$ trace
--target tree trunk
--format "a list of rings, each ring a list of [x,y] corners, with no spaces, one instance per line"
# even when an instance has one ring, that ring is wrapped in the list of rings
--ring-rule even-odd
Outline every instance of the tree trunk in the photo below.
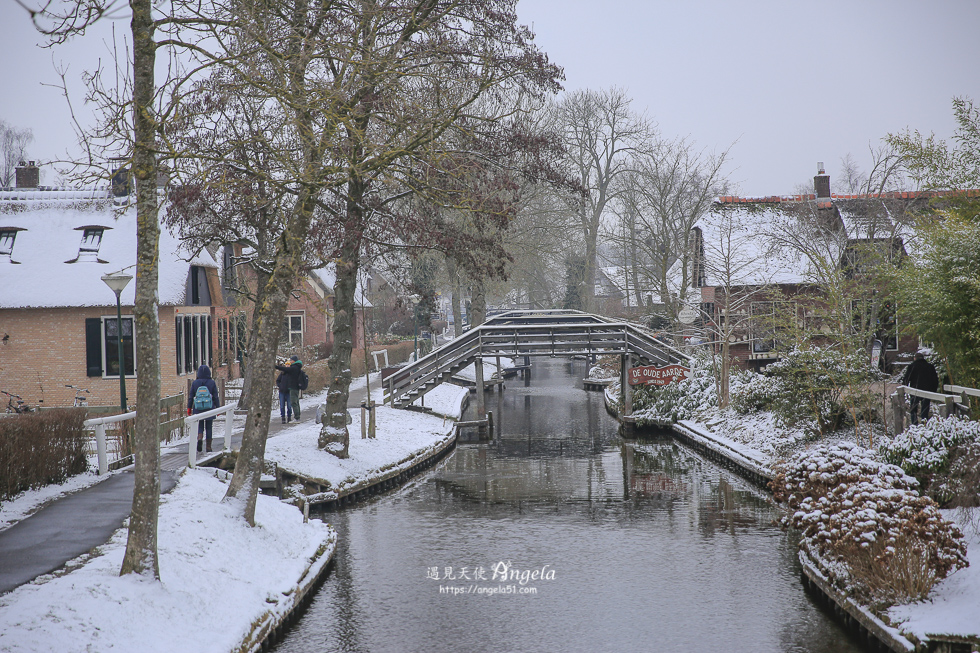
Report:
[[[471,289],[471,300],[470,323],[472,329],[482,324],[486,321],[486,295],[483,280],[478,278],[472,282]]]
[[[236,501],[240,503],[243,517],[249,525],[255,526],[254,514],[260,480],[264,465],[264,455],[272,410],[275,360],[290,295],[299,278],[303,245],[308,232],[314,204],[308,190],[307,195],[299,199],[279,240],[274,268],[264,291],[258,292],[265,298],[258,306],[253,329],[256,334],[255,348],[250,357],[250,371],[252,378],[252,396],[233,477],[223,500],[227,502]]]
[[[252,391],[254,374],[254,368],[252,364],[253,356],[259,337],[259,332],[258,328],[260,311],[265,303],[266,289],[271,278],[268,273],[256,269],[256,279],[257,277],[255,300],[253,304],[251,327],[248,333],[248,340],[245,350],[242,390],[239,401],[239,409],[249,412],[254,395]],[[259,388],[263,387],[259,384]]]
[[[595,219],[586,234],[586,247],[583,274],[583,287],[581,287],[579,296],[582,304],[583,312],[592,313],[597,313],[597,304],[595,292],[595,286],[597,262],[597,251],[598,219]]]
[[[447,257],[447,267],[451,288],[451,303],[454,327],[454,337],[458,337],[462,333],[461,288],[458,269],[455,261],[451,257]]]
[[[137,390],[135,430],[133,438],[135,484],[126,550],[119,575],[133,573],[159,580],[160,576],[157,548],[157,529],[160,488],[160,455],[158,431],[160,384],[158,292],[158,267],[159,227],[157,203],[157,163],[155,157],[156,120],[152,108],[155,86],[155,47],[151,0],[131,0],[134,67],[134,124],[133,170],[136,181],[137,203],[137,259],[134,314],[134,337],[136,346]],[[125,374],[125,363],[120,360],[120,374]],[[118,336],[122,337],[122,324]]]
[[[729,336],[723,332],[722,335],[723,341],[721,345],[721,368],[720,381],[719,406],[723,409],[729,407],[730,397],[730,384],[731,362]]]
[[[349,454],[349,433],[346,420],[350,386],[352,375],[350,367],[351,361],[356,281],[360,258],[360,235],[346,238],[340,259],[336,262],[336,277],[334,305],[335,311],[333,330],[334,345],[328,363],[331,374],[331,381],[327,395],[326,410],[317,446],[341,458],[347,458]],[[352,210],[360,211],[359,207]]]

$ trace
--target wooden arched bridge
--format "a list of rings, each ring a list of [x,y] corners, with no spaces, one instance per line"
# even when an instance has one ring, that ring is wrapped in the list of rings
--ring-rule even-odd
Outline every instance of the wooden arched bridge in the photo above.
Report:
[[[620,355],[623,360],[623,371],[635,365],[652,365],[663,366],[674,363],[687,364],[690,357],[657,339],[654,332],[637,325],[579,311],[563,310],[508,311],[493,317],[385,379],[385,401],[396,407],[407,407],[426,393],[464,368],[476,362],[477,386],[482,386],[482,358],[489,357],[570,356],[575,355]],[[482,404],[482,393],[478,393],[478,404]]]

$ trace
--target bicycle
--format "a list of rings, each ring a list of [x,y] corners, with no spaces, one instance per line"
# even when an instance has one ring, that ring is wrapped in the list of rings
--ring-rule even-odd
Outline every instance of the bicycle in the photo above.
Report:
[[[8,401],[5,409],[5,413],[12,414],[14,413],[21,414],[33,412],[33,408],[27,405],[25,401],[18,395],[6,391],[0,390],[0,394],[7,395]]]
[[[88,399],[81,393],[90,393],[89,389],[83,389],[77,386],[66,384],[65,387],[73,389],[75,391],[75,395],[73,403],[73,407],[84,407],[88,405]]]

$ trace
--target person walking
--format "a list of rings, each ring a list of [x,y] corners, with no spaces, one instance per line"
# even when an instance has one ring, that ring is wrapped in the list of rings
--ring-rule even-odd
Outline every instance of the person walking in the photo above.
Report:
[[[279,394],[279,403],[282,422],[284,425],[292,420],[292,406],[290,400],[289,388],[285,385],[285,372],[280,372],[276,380],[276,384]]]
[[[218,389],[216,384],[212,377],[210,368],[206,365],[201,365],[198,370],[196,379],[192,382],[188,400],[188,415],[202,413],[221,406]],[[198,421],[198,432],[197,451],[202,452],[202,438],[206,438],[206,452],[212,452],[213,417]]]
[[[288,389],[290,404],[295,421],[300,421],[301,412],[300,408],[299,399],[301,384],[300,380],[302,372],[303,363],[299,359],[297,355],[292,355],[288,365],[276,365],[275,368],[282,372],[283,386]]]
[[[922,352],[917,352],[914,357],[914,361],[906,370],[902,378],[902,385],[929,392],[937,392],[939,385],[938,375],[935,366],[927,360]],[[928,419],[931,400],[913,395],[910,399],[910,416],[911,424],[918,424],[920,418],[924,422]]]

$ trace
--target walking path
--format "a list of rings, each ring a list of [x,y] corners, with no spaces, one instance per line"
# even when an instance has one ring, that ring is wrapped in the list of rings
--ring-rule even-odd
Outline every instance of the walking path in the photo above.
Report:
[[[43,575],[54,572],[70,561],[107,542],[112,534],[121,527],[131,512],[134,483],[132,466],[109,475],[103,480],[85,489],[57,499],[35,513],[0,532],[0,595]],[[178,472],[187,465],[187,442],[161,450],[161,493],[168,493],[175,487]],[[288,431],[296,425],[313,421],[317,404],[323,401],[324,393],[301,399],[302,421],[281,424],[277,405],[273,409],[269,432],[270,438]],[[352,382],[348,407],[359,407],[365,396],[366,378],[360,377]],[[239,427],[232,439],[232,449],[240,445],[241,431]],[[216,452],[223,448],[223,438],[217,436],[212,444]],[[380,388],[379,375],[375,373],[371,378],[372,390]]]

